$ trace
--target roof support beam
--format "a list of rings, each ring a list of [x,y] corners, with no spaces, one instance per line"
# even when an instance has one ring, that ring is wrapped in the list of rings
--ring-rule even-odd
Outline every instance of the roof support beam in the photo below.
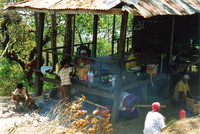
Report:
[[[122,79],[122,70],[124,58],[125,45],[126,39],[127,22],[128,20],[128,12],[127,12],[123,15],[122,16],[121,26],[120,37],[120,42],[118,50],[119,50],[118,53],[118,69],[120,69],[116,72],[120,72],[116,74],[117,78],[116,76],[116,88],[114,90],[114,94],[112,115],[112,120],[111,118],[112,123],[116,122],[118,119],[119,112],[120,96],[121,92],[120,87],[121,82],[120,82]]]
[[[95,58],[96,56],[97,40],[97,36],[98,24],[98,17],[99,19],[98,15],[94,15],[93,29],[93,39],[92,44],[93,42],[92,49],[92,57]]]
[[[40,69],[42,65],[42,57],[43,59],[42,54],[43,39],[44,25],[44,21],[45,15],[44,13],[40,13],[35,15],[36,25],[36,41],[37,47],[36,45],[37,53],[37,70],[41,70]],[[43,75],[40,73],[36,73],[35,84],[35,96],[39,96],[42,95],[43,87],[43,81],[40,80],[40,77]]]

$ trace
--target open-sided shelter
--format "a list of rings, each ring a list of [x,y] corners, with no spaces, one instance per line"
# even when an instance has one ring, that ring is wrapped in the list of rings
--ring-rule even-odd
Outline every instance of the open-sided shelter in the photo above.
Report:
[[[116,120],[118,116],[119,98],[119,94],[121,91],[129,89],[134,87],[143,86],[149,82],[149,80],[141,81],[130,82],[124,88],[122,83],[123,77],[123,69],[125,58],[126,31],[127,27],[127,21],[129,13],[135,16],[141,16],[145,18],[160,15],[189,15],[197,13],[200,13],[200,4],[199,0],[26,0],[21,2],[15,3],[6,7],[6,9],[11,10],[19,10],[32,11],[38,13],[37,18],[36,36],[37,50],[37,69],[39,70],[42,65],[41,61],[42,57],[42,52],[46,52],[50,50],[54,55],[58,55],[60,53],[56,53],[56,47],[48,50],[43,50],[42,44],[43,38],[44,24],[45,14],[56,14],[58,13],[67,14],[68,18],[67,24],[65,41],[62,55],[68,56],[72,55],[72,51],[75,44],[73,39],[72,17],[77,14],[89,14],[94,15],[93,37],[91,43],[91,56],[95,61],[96,56],[97,38],[98,19],[98,15],[106,14],[115,15],[121,15],[122,17],[120,35],[119,42],[117,50],[117,56],[113,60],[115,59],[115,64],[117,67],[114,74],[116,75],[116,85],[112,91],[113,92],[102,92],[105,90],[94,90],[91,88],[79,87],[89,93],[113,99],[113,106],[112,121]],[[42,93],[43,80],[53,81],[43,77],[40,73],[36,73],[36,95],[41,95]],[[145,100],[147,94],[147,90],[141,90]],[[56,36],[52,36],[52,43],[56,44],[55,40]],[[53,66],[58,62],[56,56],[52,59],[55,61]],[[173,42],[171,41],[168,47],[172,47]],[[92,85],[93,87],[102,88],[97,85]],[[100,72],[102,71],[100,66]],[[173,34],[170,36],[173,37]]]

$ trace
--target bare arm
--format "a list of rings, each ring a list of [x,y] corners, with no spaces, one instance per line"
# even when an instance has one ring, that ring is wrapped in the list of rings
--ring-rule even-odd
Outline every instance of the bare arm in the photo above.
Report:
[[[26,88],[26,92],[25,93],[28,99],[30,98],[30,96],[27,89]]]

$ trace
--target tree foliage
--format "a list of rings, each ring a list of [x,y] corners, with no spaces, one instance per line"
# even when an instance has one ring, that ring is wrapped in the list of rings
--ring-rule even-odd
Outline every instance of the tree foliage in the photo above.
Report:
[[[1,71],[1,77],[5,77],[2,73],[10,72],[8,73],[16,75],[14,76],[28,82],[30,86],[34,86],[33,79],[34,73],[32,69],[28,66],[31,61],[36,57],[36,47],[35,36],[36,28],[35,19],[37,19],[37,14],[30,12],[26,12],[24,11],[20,12],[3,10],[3,7],[6,5],[20,1],[21,0],[0,0],[0,32],[1,30],[0,39],[0,55],[5,52],[2,56],[4,56],[0,59],[0,63],[4,64]],[[98,28],[97,56],[107,55],[111,54],[111,43],[112,37],[113,23],[114,15],[99,15]],[[75,23],[74,29],[75,27],[75,36],[74,43],[87,43],[92,42],[93,28],[93,24],[94,16],[87,14],[77,14],[74,19]],[[64,42],[66,15],[62,14],[56,14],[57,24],[56,28],[57,36],[57,46],[63,46]],[[45,14],[44,33],[43,44],[43,48],[51,48],[50,36],[51,26],[51,14]],[[115,39],[119,38],[120,33],[121,21],[121,16],[116,14],[115,33],[114,37]],[[128,23],[129,23],[128,28],[128,36],[131,35],[132,28],[130,27],[132,22],[132,18],[130,15]],[[12,81],[10,77],[10,82],[7,78],[8,83],[17,83]],[[52,58],[50,58],[49,64],[52,65]],[[20,73],[16,73],[15,71],[16,67]],[[60,60],[63,56],[58,56]],[[45,52],[42,56],[46,57]],[[6,59],[10,62],[5,62]],[[4,70],[9,69],[6,71]],[[116,46],[115,49],[116,52]]]

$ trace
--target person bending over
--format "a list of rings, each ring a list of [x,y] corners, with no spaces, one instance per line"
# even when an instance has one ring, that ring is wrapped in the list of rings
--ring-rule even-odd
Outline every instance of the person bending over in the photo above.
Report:
[[[34,99],[30,97],[30,96],[27,89],[26,89],[22,83],[19,83],[17,86],[17,87],[13,93],[11,97],[11,101],[16,105],[16,108],[20,103],[21,102],[25,105],[23,106],[27,106],[34,102]]]

